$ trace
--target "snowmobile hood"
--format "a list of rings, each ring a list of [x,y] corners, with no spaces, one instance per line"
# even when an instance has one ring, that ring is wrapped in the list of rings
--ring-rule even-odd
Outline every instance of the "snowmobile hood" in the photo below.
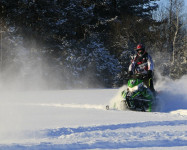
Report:
[[[137,79],[131,79],[129,80],[128,81],[128,87],[133,88],[133,87],[138,85],[143,82],[143,80]]]

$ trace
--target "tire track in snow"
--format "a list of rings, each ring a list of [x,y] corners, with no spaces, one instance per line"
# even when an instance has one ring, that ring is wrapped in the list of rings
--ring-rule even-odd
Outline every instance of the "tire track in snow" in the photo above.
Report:
[[[55,107],[70,108],[79,108],[90,109],[94,109],[105,110],[105,106],[103,105],[99,105],[85,104],[62,104],[54,103],[48,104],[42,103],[44,104],[39,104],[37,105],[51,107]]]

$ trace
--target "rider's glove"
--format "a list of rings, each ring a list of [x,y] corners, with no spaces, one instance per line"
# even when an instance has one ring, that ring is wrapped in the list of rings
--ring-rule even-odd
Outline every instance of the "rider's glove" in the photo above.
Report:
[[[152,78],[152,70],[148,70],[147,74],[148,76],[148,78]]]

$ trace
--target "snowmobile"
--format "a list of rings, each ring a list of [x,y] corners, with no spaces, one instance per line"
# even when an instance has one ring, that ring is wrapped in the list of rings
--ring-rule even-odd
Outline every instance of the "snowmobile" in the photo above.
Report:
[[[148,88],[147,88],[145,84],[144,86],[143,79],[147,77],[139,74],[134,74],[136,75],[132,75],[128,81],[128,86],[126,91],[122,91],[121,95],[123,99],[121,101],[120,105],[120,109],[123,110],[127,108],[127,109],[139,111],[147,111],[149,112],[154,111],[156,104],[156,97],[154,93]]]
[[[156,105],[157,99],[155,95],[143,82],[144,78],[146,78],[146,76],[145,75],[135,74],[136,75],[132,75],[129,79],[127,85],[128,86],[126,90],[124,90],[121,92],[121,96],[122,100],[120,100],[119,108],[116,103],[112,104],[111,110],[112,109],[126,110],[128,109],[138,111],[144,111],[149,112],[156,111]],[[110,109],[108,104],[106,107],[107,110]]]

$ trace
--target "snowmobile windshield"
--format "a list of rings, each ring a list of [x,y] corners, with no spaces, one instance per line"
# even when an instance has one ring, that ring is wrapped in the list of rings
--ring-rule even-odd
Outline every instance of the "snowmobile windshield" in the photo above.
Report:
[[[128,82],[128,87],[133,88],[133,87],[138,85],[143,82],[142,80],[138,79],[130,79]]]

